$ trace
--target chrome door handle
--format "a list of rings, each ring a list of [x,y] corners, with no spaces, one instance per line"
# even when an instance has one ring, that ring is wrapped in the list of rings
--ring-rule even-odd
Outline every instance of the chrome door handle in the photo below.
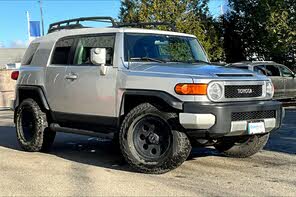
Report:
[[[78,79],[78,76],[75,74],[71,73],[71,74],[65,76],[65,78],[73,81],[74,80]]]

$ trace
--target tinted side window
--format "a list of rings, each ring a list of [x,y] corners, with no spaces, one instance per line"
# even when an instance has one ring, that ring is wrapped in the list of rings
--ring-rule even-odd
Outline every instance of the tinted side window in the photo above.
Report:
[[[248,70],[250,68],[247,66],[236,66],[238,67],[233,66],[233,68],[243,69]]]
[[[265,65],[258,65],[260,66],[255,66],[254,69],[254,71],[260,74],[267,75],[267,71]]]
[[[280,76],[280,72],[278,67],[274,65],[267,65],[266,68],[267,76]]]
[[[77,65],[88,65],[92,64],[90,57],[90,53],[92,48],[106,48],[107,53],[106,54],[106,64],[108,65],[112,65],[113,63],[114,44],[115,40],[115,35],[102,35],[104,36],[99,36],[83,37],[79,39],[74,58],[74,64]]]
[[[51,64],[57,64],[61,65],[68,64],[69,57],[71,48],[74,44],[74,40],[73,38],[69,38],[67,39],[63,39],[57,42],[56,45],[51,62]]]
[[[293,75],[292,71],[286,67],[284,66],[279,66],[281,70],[283,78],[284,77],[292,77]]]
[[[31,43],[26,51],[22,60],[22,65],[30,65],[34,56],[34,55],[37,50],[39,46],[39,43]]]

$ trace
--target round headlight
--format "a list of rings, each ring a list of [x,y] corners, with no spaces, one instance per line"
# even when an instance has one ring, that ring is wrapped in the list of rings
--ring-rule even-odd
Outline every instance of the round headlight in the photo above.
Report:
[[[220,99],[221,99],[221,98],[223,95],[223,90],[222,86],[218,83],[211,83],[208,88],[208,95],[210,100],[216,101]]]
[[[274,94],[274,87],[272,83],[271,82],[267,82],[266,87],[266,95],[268,98],[272,98]]]

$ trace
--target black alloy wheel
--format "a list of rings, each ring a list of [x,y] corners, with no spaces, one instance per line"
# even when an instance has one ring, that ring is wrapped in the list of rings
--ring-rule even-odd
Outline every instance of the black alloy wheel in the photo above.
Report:
[[[21,112],[20,117],[21,121],[21,125],[23,138],[27,141],[32,141],[33,138],[36,133],[36,126],[35,121],[36,123],[36,118],[33,113],[32,108],[28,107],[24,107],[24,108]]]
[[[172,137],[169,126],[166,122],[159,117],[150,115],[143,117],[135,123],[134,127],[133,140],[134,145],[136,150],[140,156],[144,159],[153,161],[161,159],[168,151],[171,144]]]

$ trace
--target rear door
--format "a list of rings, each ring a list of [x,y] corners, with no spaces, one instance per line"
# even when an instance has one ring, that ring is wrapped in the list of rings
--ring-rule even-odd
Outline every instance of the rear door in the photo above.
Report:
[[[285,85],[285,96],[288,98],[295,98],[296,96],[296,81],[294,73],[288,68],[286,66],[282,65],[278,65],[279,69],[280,67],[282,77],[283,77]]]

